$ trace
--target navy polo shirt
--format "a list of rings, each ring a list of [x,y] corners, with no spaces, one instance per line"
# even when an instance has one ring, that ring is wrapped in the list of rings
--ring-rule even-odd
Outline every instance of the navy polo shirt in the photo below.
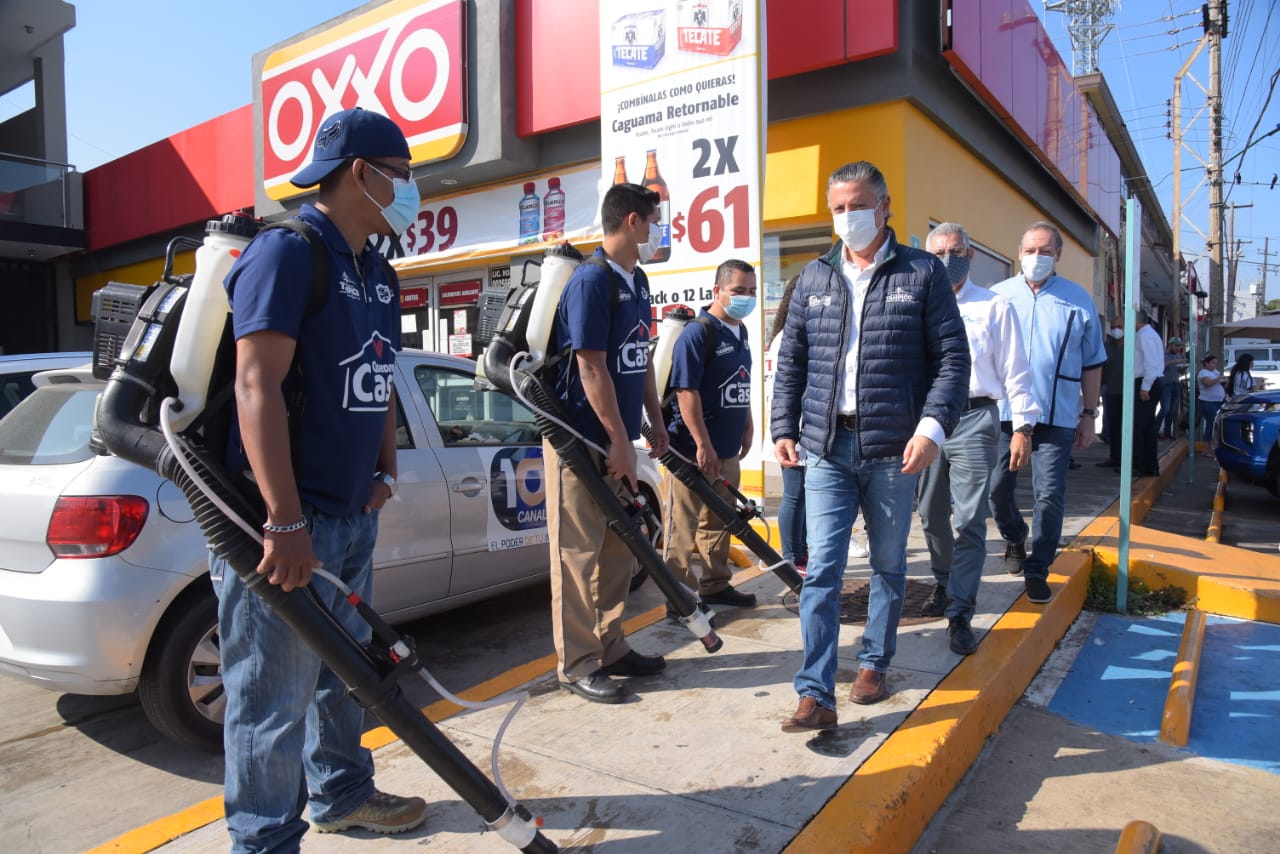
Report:
[[[640,437],[645,383],[647,377],[651,315],[650,296],[645,273],[638,265],[634,272],[634,292],[616,270],[585,262],[574,270],[562,293],[557,310],[554,339],[557,349],[604,351],[609,374],[613,382],[621,417],[629,438],[634,441]],[[574,356],[571,352],[557,367],[556,392],[567,412],[569,423],[590,440],[603,444],[606,439],[602,424],[587,400]],[[607,258],[603,249],[596,249],[596,256]],[[617,306],[613,307],[616,292]]]
[[[257,236],[234,264],[225,281],[233,314],[233,329],[236,340],[265,329],[282,333],[297,341],[303,389],[290,388],[291,380],[285,382],[285,400],[292,400],[299,390],[306,398],[293,452],[294,471],[301,500],[330,515],[356,515],[366,503],[383,435],[393,383],[395,355],[400,346],[399,285],[394,272],[368,242],[359,262],[327,215],[306,204],[298,215],[318,232],[330,256],[330,288],[322,309],[309,317],[305,314],[312,287],[311,250],[299,234],[276,228]],[[235,419],[227,461],[234,473],[249,469]]]
[[[700,316],[710,319],[709,327],[699,322],[690,322],[685,326],[674,348],[669,384],[670,389],[696,390],[700,393],[704,422],[717,455],[722,458],[738,458],[751,405],[751,354],[745,324],[738,324],[739,335],[704,308]],[[676,404],[668,431],[685,447],[693,448],[692,437]],[[708,333],[714,336],[715,346],[710,361],[706,360]]]

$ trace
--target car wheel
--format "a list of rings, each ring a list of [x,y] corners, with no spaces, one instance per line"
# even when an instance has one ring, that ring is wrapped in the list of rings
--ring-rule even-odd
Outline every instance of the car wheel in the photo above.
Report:
[[[661,515],[661,509],[657,498],[648,487],[641,486],[641,493],[645,498],[649,508],[653,511],[651,516],[648,514],[642,515],[642,530],[649,541],[661,552],[662,542]],[[637,560],[630,583],[630,591],[634,591],[641,587],[648,578],[647,570]]]
[[[139,683],[138,694],[146,716],[161,734],[176,741],[214,751],[222,750],[222,727],[225,707],[218,634],[217,599],[206,580],[179,598],[162,620],[152,641]]]

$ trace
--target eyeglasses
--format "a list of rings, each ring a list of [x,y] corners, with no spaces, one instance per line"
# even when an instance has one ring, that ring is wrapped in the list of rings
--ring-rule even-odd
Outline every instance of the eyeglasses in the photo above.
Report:
[[[407,168],[401,169],[382,162],[366,159],[366,161],[374,170],[389,180],[410,183],[413,181],[413,174],[412,169]]]

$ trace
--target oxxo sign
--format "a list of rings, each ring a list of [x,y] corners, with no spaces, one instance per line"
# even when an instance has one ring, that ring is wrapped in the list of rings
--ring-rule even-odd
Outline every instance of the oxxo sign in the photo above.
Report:
[[[309,159],[316,133],[326,115],[356,106],[387,114],[401,127],[409,142],[412,161],[417,164],[448,158],[460,150],[467,134],[465,78],[465,0],[397,0],[337,24],[325,31],[274,52],[264,62],[260,97],[264,189],[268,197],[279,200],[306,192],[289,185],[289,178]]]

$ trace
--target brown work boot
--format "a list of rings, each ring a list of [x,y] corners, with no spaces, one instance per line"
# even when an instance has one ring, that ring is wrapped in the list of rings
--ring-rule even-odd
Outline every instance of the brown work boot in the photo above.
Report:
[[[816,699],[806,696],[800,698],[798,707],[794,715],[782,723],[781,728],[782,732],[805,732],[834,729],[837,725],[837,713],[819,705]]]
[[[318,833],[330,833],[353,829],[366,830],[374,833],[393,834],[408,831],[422,824],[426,820],[427,804],[422,798],[397,796],[374,790],[373,794],[357,809],[343,818],[326,822],[312,822],[312,826]]]
[[[861,668],[853,685],[850,694],[850,700],[854,703],[862,705],[873,704],[883,699],[888,695],[885,674],[869,668]]]

